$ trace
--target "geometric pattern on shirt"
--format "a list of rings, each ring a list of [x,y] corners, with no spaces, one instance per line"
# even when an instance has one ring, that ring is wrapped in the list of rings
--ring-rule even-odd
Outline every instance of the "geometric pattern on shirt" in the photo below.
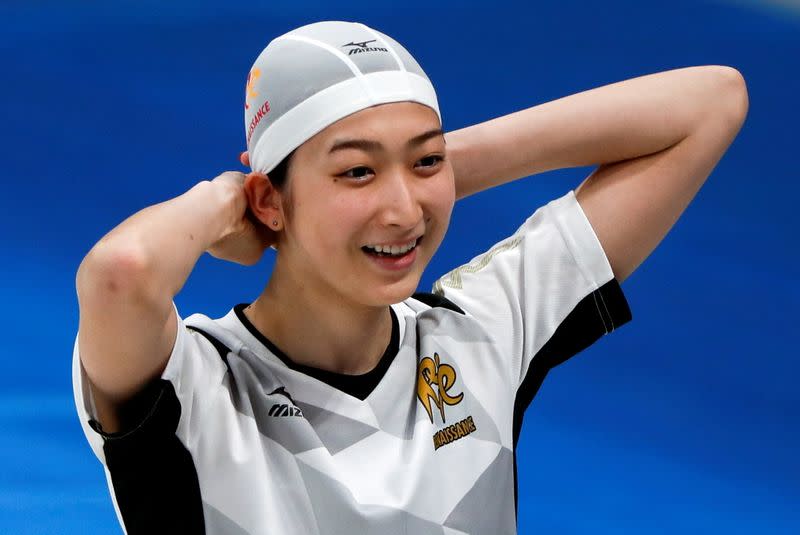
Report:
[[[467,493],[449,515],[443,525],[470,533],[483,534],[491,533],[498,535],[515,533],[516,529],[513,496],[510,489],[514,488],[513,483],[513,454],[508,448],[501,448],[496,458],[485,470]],[[483,513],[477,516],[473,513],[478,509]],[[497,524],[500,518],[503,525]]]
[[[339,482],[296,458],[317,522],[321,535],[359,534],[368,535],[404,535],[408,534],[429,535],[443,535],[445,530],[439,525],[421,518],[409,512],[383,505],[357,503],[351,492]]]

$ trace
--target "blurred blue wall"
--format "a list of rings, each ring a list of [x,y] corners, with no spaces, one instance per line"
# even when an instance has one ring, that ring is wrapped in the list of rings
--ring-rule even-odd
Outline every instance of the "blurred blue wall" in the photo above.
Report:
[[[691,65],[726,64],[741,70],[748,83],[751,112],[743,129],[691,206],[659,248],[623,286],[635,320],[552,372],[528,412],[520,446],[520,533],[800,533],[800,394],[798,390],[798,211],[799,175],[794,161],[800,88],[800,15],[785,3],[682,1],[645,4],[633,1],[505,3],[453,2],[319,2],[152,2],[16,1],[0,3],[0,120],[3,130],[0,208],[4,342],[0,380],[0,533],[120,533],[101,468],[82,436],[72,400],[69,363],[79,318],[73,278],[81,258],[102,235],[140,208],[171,198],[226,169],[241,169],[236,157],[245,144],[241,100],[248,67],[270,39],[296,26],[323,19],[360,20],[396,38],[416,56],[437,87],[446,131],[456,129],[593,87],[644,74]],[[447,239],[422,280],[426,290],[437,276],[511,233],[538,206],[576,186],[593,168],[552,172],[517,182],[458,203]],[[199,310],[215,318],[259,293],[272,266],[270,253],[255,267],[245,268],[203,256],[176,301],[183,317]]]

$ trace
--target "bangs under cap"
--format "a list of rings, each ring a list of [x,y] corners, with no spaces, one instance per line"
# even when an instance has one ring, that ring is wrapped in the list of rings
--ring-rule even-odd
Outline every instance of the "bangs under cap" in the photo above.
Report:
[[[285,157],[304,142],[329,125],[350,114],[377,104],[405,101],[414,101],[428,106],[434,110],[442,123],[435,90],[424,71],[404,47],[388,36],[361,23],[341,21],[322,21],[297,28],[272,40],[256,59],[247,79],[245,111],[245,129],[251,169],[267,174]]]

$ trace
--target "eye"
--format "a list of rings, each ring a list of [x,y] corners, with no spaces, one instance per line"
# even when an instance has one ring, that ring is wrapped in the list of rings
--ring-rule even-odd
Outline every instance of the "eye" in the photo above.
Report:
[[[365,180],[369,175],[372,170],[371,168],[364,166],[359,166],[351,169],[339,175],[340,176],[357,180]],[[351,175],[352,172],[355,172],[355,174]]]
[[[445,159],[442,155],[429,155],[419,160],[419,162],[430,162],[430,165],[422,165],[423,168],[431,168],[436,166],[437,164]]]

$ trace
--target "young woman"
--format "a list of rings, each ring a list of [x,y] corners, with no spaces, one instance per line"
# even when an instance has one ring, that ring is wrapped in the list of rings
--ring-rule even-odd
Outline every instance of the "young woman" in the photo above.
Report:
[[[241,157],[252,173],[225,172],[175,198],[140,211],[115,228],[88,252],[76,275],[81,318],[72,361],[76,404],[87,439],[105,468],[114,505],[127,533],[438,533],[515,533],[515,448],[525,410],[548,371],[632,317],[619,285],[652,251],[687,206],[741,128],[749,105],[743,77],[725,66],[691,67],[645,76],[583,92],[453,132],[444,133],[435,93],[425,73],[402,46],[382,33],[358,23],[327,21],[303,26],[273,40],[256,60],[247,82],[245,121],[248,149]],[[437,281],[433,293],[415,293],[422,272],[444,237],[455,200],[516,179],[556,168],[600,165],[578,188],[540,208],[511,236]],[[215,320],[198,313],[182,319],[173,302],[202,253],[250,266],[272,245],[278,254],[263,293]],[[493,206],[476,225],[491,225]]]

